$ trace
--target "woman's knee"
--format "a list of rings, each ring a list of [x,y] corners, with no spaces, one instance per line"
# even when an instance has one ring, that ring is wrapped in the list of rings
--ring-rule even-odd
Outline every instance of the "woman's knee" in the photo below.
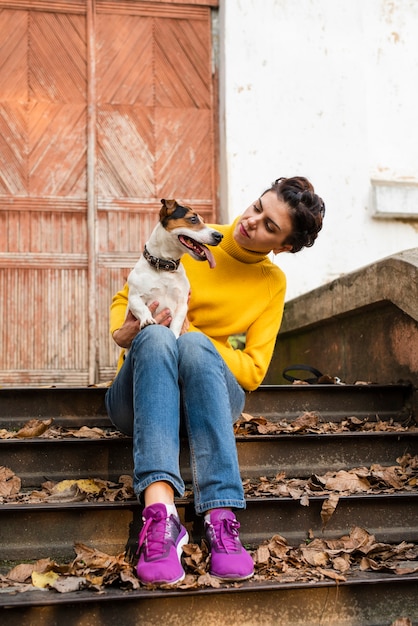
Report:
[[[170,329],[162,325],[156,324],[152,324],[142,329],[136,336],[133,341],[131,346],[131,350],[135,350],[137,348],[141,348],[145,345],[156,350],[160,350],[167,346],[173,346],[176,340],[174,335]]]
[[[183,334],[178,340],[179,362],[179,373],[180,377],[183,381],[190,375],[194,377],[200,375],[207,377],[208,372],[215,373],[215,371],[223,372],[224,363],[220,355],[209,339],[204,334],[197,332]]]
[[[217,351],[207,336],[200,332],[190,332],[180,336],[178,339],[178,349],[180,358],[184,361],[189,361],[196,364],[200,359],[209,354],[218,355]]]

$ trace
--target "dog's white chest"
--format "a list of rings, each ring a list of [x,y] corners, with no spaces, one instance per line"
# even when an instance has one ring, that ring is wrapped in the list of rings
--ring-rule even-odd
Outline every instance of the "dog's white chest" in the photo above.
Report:
[[[129,307],[135,317],[141,321],[141,327],[154,323],[153,319],[148,307],[155,301],[159,302],[157,313],[164,308],[168,308],[172,316],[170,327],[176,336],[179,336],[184,320],[187,314],[187,306],[189,290],[189,282],[182,264],[174,272],[159,271],[150,266],[145,259],[141,257],[128,277],[129,293]]]

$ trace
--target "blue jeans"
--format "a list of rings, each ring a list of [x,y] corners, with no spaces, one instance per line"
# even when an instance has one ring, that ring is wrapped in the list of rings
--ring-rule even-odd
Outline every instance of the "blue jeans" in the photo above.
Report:
[[[122,367],[106,395],[106,405],[110,419],[119,430],[133,437],[134,489],[138,498],[151,483],[158,481],[168,481],[180,497],[184,494],[184,483],[180,474],[179,460],[180,444],[180,418],[184,420],[189,443],[196,513],[201,513],[214,508],[245,508],[244,492],[240,475],[233,425],[244,407],[245,393],[211,342],[204,334],[197,332],[185,333],[176,340],[171,330],[161,325],[152,325],[144,328],[135,338]]]

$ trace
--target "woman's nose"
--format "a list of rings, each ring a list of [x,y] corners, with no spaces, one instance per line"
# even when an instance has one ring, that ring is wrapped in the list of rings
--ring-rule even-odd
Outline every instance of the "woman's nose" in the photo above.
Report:
[[[256,226],[256,219],[253,217],[249,217],[247,221],[248,226],[252,229],[254,229]]]

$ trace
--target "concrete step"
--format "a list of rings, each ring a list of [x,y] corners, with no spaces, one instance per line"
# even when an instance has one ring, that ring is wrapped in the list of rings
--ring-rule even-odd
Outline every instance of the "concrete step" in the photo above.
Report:
[[[246,395],[245,411],[251,414],[261,414],[270,419],[280,418],[293,419],[306,411],[318,411],[325,421],[336,421],[351,415],[361,417],[404,420],[412,414],[414,388],[409,384],[387,385],[370,385],[265,385]],[[32,418],[46,419],[53,418],[56,424],[68,427],[94,426],[103,427],[110,427],[104,403],[106,388],[91,387],[87,388],[0,388],[0,428],[13,428]]]
[[[387,626],[402,615],[418,621],[417,576],[356,572],[338,585],[331,581],[289,583],[253,580],[243,584],[191,590],[140,589],[134,592],[110,587],[99,592],[83,591],[61,594],[54,591],[34,591],[16,594],[0,587],[1,624],[49,624],[76,623],[82,626],[113,624],[116,619],[123,624],[191,623],[296,626],[322,623],[338,626]],[[141,509],[136,500],[119,502],[86,502],[0,505],[0,560],[23,561],[49,557],[61,562],[74,558],[73,543],[81,542],[109,554],[134,551],[141,522]],[[304,543],[310,530],[317,537],[338,538],[355,526],[363,527],[383,542],[418,541],[418,489],[408,491],[345,496],[340,498],[337,508],[326,527],[322,528],[321,509],[327,495],[310,496],[308,507],[289,497],[247,497],[247,510],[240,512],[241,536],[246,545],[256,546],[276,534],[284,536],[292,546]],[[399,455],[418,453],[418,437],[415,431],[357,433],[257,435],[236,437],[243,479],[286,471],[288,477],[302,477],[377,463],[391,466]],[[295,419],[308,410],[319,413],[323,421],[337,422],[352,416],[362,419],[405,422],[413,420],[412,387],[408,385],[334,385],[290,386],[267,386],[247,395],[245,412],[274,421]],[[112,481],[132,470],[131,440],[124,436],[108,439],[0,439],[0,461],[22,478],[24,489],[34,489],[46,479],[57,481],[68,478],[99,478]],[[104,406],[105,389],[25,389],[0,389],[0,428],[16,429],[32,418],[53,419],[55,424],[67,428],[92,427],[111,428]],[[195,515],[192,498],[178,500],[179,513],[197,543],[203,535],[202,520]],[[185,481],[190,481],[187,445],[182,446],[181,460]]]
[[[325,580],[321,582],[298,582],[292,583],[247,581],[239,585],[225,585],[218,589],[204,588],[189,591],[177,589],[169,590],[143,588],[133,591],[111,588],[101,591],[80,591],[69,593],[38,591],[14,594],[0,593],[1,620],[3,626],[60,626],[64,624],[76,624],[80,626],[112,626],[116,623],[126,626],[158,626],[165,624],[172,626],[183,624],[214,626],[225,624],[233,626],[315,626],[319,624],[334,626],[389,626],[400,617],[409,618],[411,624],[416,624],[418,619],[418,604],[416,600],[418,584],[418,574],[401,577],[391,574],[359,573],[338,584]]]
[[[127,549],[134,552],[141,524],[141,508],[136,500],[119,502],[80,502],[44,504],[5,504],[0,507],[1,547],[1,560],[11,560],[40,559],[49,556],[55,559],[71,560],[74,555],[73,547],[76,542],[87,544],[109,554],[117,554]],[[289,497],[275,498],[247,498],[247,508],[239,513],[242,540],[253,547],[279,533],[292,545],[298,545],[307,540],[309,530],[319,537],[336,538],[348,533],[353,526],[363,527],[376,536],[377,540],[390,543],[398,543],[405,540],[418,543],[418,491],[383,494],[352,495],[341,497],[335,511],[324,530],[321,517],[321,508],[327,496],[314,496],[309,498],[309,506],[302,506],[299,501]],[[180,516],[187,527],[192,540],[198,544],[204,536],[202,518],[195,515],[192,499],[178,499],[177,504]]]
[[[353,432],[318,434],[251,435],[237,437],[237,446],[242,478],[267,475],[271,476],[284,471],[288,477],[308,477],[313,474],[323,474],[331,468],[335,471],[380,463],[384,465],[395,464],[398,457],[408,453],[413,455],[418,453],[418,430],[398,432]],[[82,439],[70,438],[48,439],[37,438],[29,439],[0,439],[0,454],[1,464],[11,469],[21,478],[23,488],[37,488],[46,480],[57,481],[79,478],[99,478],[116,482],[122,474],[132,474],[132,440],[126,436],[112,439]],[[189,450],[187,441],[182,441],[180,464],[185,482],[192,482],[189,462]]]

